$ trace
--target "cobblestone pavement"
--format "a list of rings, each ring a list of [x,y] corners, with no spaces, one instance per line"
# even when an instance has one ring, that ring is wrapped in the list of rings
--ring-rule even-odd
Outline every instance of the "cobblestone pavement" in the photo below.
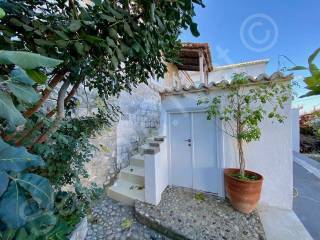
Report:
[[[134,216],[134,211],[132,207],[120,205],[119,203],[107,197],[103,198],[105,199],[99,201],[92,211],[92,215],[93,216],[89,217],[88,232],[85,240],[120,240],[124,239],[137,240],[165,240],[169,239],[164,236],[137,222],[136,218]]]
[[[147,225],[155,227],[160,231],[164,232],[175,239],[212,239],[243,240],[266,239],[264,231],[258,214],[254,212],[248,215],[235,211],[232,207],[229,202],[224,199],[208,194],[200,194],[188,189],[177,187],[168,187],[162,195],[162,199],[159,205],[155,207],[151,205],[137,201],[135,205],[136,216],[139,220]]]

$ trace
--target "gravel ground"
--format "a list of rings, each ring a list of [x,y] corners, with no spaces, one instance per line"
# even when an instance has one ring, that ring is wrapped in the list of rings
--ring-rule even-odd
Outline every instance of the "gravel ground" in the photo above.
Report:
[[[159,231],[164,232],[175,239],[213,239],[242,240],[265,239],[265,234],[258,214],[254,212],[248,215],[235,211],[229,203],[224,199],[208,194],[200,194],[188,189],[177,187],[168,187],[162,195],[162,199],[159,205],[155,207],[151,205],[137,201],[135,207],[136,214],[139,220],[144,223],[155,228]]]
[[[88,232],[85,240],[113,240],[124,239],[141,240],[145,239],[152,240],[169,239],[162,235],[137,222],[136,218],[134,216],[134,211],[132,207],[120,205],[119,203],[107,197],[103,198],[105,199],[99,201],[92,211],[92,216],[88,218],[89,222],[88,227]]]

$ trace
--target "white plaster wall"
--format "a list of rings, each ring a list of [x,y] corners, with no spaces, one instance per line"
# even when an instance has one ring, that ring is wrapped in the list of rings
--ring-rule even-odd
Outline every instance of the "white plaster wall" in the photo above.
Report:
[[[148,203],[156,205],[160,202],[162,193],[168,185],[168,162],[166,146],[166,139],[160,146],[161,151],[155,154],[145,154],[145,192],[145,199]]]
[[[263,121],[261,125],[262,132],[262,136],[260,140],[249,144],[245,146],[245,151],[248,169],[261,173],[265,177],[264,181],[260,203],[263,205],[275,206],[283,208],[292,208],[292,198],[293,178],[292,173],[293,169],[292,164],[291,113],[291,103],[288,102],[283,111],[287,118],[284,124],[273,123],[268,119]],[[168,111],[188,111],[196,109],[200,109],[196,103],[200,93],[189,93],[182,95],[162,96],[162,108],[160,122],[160,128],[163,134],[167,135],[167,119]],[[222,172],[224,167],[239,167],[238,161],[237,150],[234,139],[221,132],[221,141],[218,147],[221,152],[220,159]],[[210,97],[223,94],[222,90],[214,90],[209,93]],[[221,178],[221,185],[223,182],[223,178]]]
[[[247,66],[228,68],[220,67],[214,68],[212,72],[209,73],[209,82],[219,82],[223,80],[229,81],[234,73],[240,73],[244,72],[249,75],[255,77],[262,73],[265,73],[266,69],[266,63],[260,63],[262,64],[247,65]]]
[[[265,119],[261,124],[261,140],[248,143],[244,145],[244,149],[246,161],[246,169],[257,172],[263,175],[264,179],[260,204],[263,205],[274,206],[282,208],[292,209],[293,173],[292,138],[291,137],[291,104],[288,102],[282,112],[287,118],[283,124],[278,123],[274,123],[269,119]],[[238,160],[238,156],[236,142],[233,138],[224,134],[224,140],[225,152],[224,150],[225,167],[239,167]]]
[[[228,65],[219,67],[214,67],[212,72],[209,72],[208,78],[208,82],[220,82],[224,80],[229,81],[234,73],[240,73],[244,72],[249,75],[255,77],[256,77],[260,74],[266,72],[266,69],[267,63],[258,63],[260,64],[255,64],[244,66],[242,66],[228,67]],[[187,71],[187,72],[192,79],[196,84],[200,84],[200,73],[196,71]]]
[[[292,116],[292,143],[293,151],[300,152],[300,127],[299,120],[300,120],[299,113],[299,109],[297,108],[293,108],[291,112]]]

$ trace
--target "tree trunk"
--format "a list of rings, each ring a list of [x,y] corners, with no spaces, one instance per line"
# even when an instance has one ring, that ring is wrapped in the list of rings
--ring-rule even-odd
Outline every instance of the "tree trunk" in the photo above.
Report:
[[[31,136],[34,132],[43,126],[43,122],[39,122],[35,124],[35,126],[23,134],[15,143],[16,146],[20,146],[24,140],[25,140]],[[72,89],[64,100],[64,105],[66,105],[71,99],[75,94],[81,83],[80,81],[74,85]],[[47,118],[51,118],[56,112],[57,108],[55,108],[48,112],[46,116]]]
[[[57,85],[64,77],[67,72],[67,69],[60,69],[55,75],[50,82],[47,88],[43,91],[41,99],[31,108],[29,109],[25,112],[23,114],[25,118],[28,118],[33,114],[38,111],[47,99],[52,91]]]
[[[60,89],[58,94],[57,107],[57,115],[52,125],[49,130],[45,133],[44,133],[37,139],[35,143],[39,143],[40,144],[46,141],[50,135],[56,131],[58,129],[61,122],[65,115],[64,108],[64,102],[65,96],[67,92],[68,86],[69,88],[70,82],[67,80],[66,80]]]
[[[243,140],[240,138],[238,138],[238,147],[239,161],[240,171],[240,175],[241,177],[245,177],[245,162],[243,150]]]

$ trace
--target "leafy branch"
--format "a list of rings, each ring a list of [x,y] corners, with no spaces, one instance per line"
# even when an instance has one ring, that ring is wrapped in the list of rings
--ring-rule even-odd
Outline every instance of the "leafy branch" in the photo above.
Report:
[[[207,112],[207,119],[210,120],[217,118],[221,120],[224,126],[223,131],[228,135],[236,139],[237,140],[239,157],[240,173],[241,177],[245,177],[245,161],[243,149],[243,141],[248,142],[259,140],[261,136],[260,124],[265,117],[275,120],[276,122],[283,123],[286,117],[280,113],[280,110],[284,108],[285,103],[290,99],[291,93],[291,86],[286,83],[261,83],[261,85],[249,87],[248,85],[249,81],[247,76],[243,73],[239,74],[234,74],[231,82],[226,89],[226,93],[223,95],[214,97],[211,99],[207,97],[201,98],[198,101],[198,105],[205,105],[208,107]]]

